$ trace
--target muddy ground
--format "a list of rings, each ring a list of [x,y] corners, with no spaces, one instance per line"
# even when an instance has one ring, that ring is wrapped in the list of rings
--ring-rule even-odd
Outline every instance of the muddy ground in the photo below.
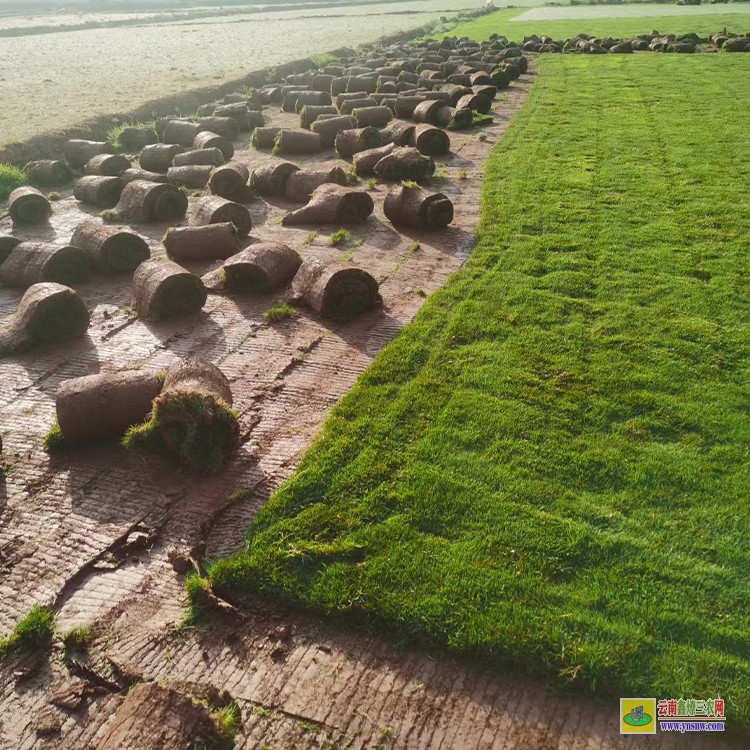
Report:
[[[35,602],[55,609],[57,633],[50,659],[16,658],[0,667],[0,748],[95,748],[113,723],[130,685],[153,680],[201,696],[211,689],[226,690],[241,712],[237,748],[525,748],[632,748],[617,733],[617,706],[552,694],[543,683],[468,666],[449,657],[335,627],[319,619],[257,599],[240,614],[216,615],[200,626],[185,628],[183,579],[168,562],[170,549],[189,550],[205,541],[208,558],[229,554],[243,543],[245,529],[263,502],[291,472],[318,430],[328,409],[346,392],[384,344],[415,315],[425,298],[462,264],[472,246],[479,215],[482,163],[524,98],[534,77],[529,73],[513,85],[495,105],[495,124],[452,136],[453,154],[440,160],[433,186],[453,198],[457,215],[450,229],[436,233],[400,233],[382,216],[383,184],[373,192],[377,211],[347,244],[332,250],[326,241],[336,226],[309,236],[314,227],[282,228],[279,221],[291,203],[254,200],[252,239],[279,239],[305,254],[345,253],[380,280],[384,306],[346,325],[332,325],[303,310],[292,320],[268,325],[261,316],[278,296],[210,297],[202,314],[172,322],[148,325],[130,314],[130,279],[98,277],[78,290],[94,314],[88,336],[80,342],[48,348],[0,363],[0,427],[7,470],[0,482],[0,636],[7,634]],[[206,480],[182,472],[162,458],[126,455],[115,443],[46,455],[41,442],[53,419],[55,389],[64,378],[133,365],[158,369],[192,353],[213,359],[230,378],[243,434],[241,452],[224,473]],[[88,212],[65,193],[48,227],[16,234],[65,241]],[[90,651],[75,663],[63,662],[60,635],[75,627],[91,627]],[[640,746],[667,748],[725,747],[701,738],[659,738]],[[164,255],[159,241],[165,225],[137,226],[156,255]],[[21,294],[0,289],[0,322],[14,312]],[[271,157],[251,149],[238,152],[237,158],[252,167]],[[271,109],[272,123],[292,122],[292,117]],[[11,231],[7,219],[0,223],[0,234]],[[246,490],[238,502],[228,500],[238,490]],[[214,266],[191,265],[199,273]]]

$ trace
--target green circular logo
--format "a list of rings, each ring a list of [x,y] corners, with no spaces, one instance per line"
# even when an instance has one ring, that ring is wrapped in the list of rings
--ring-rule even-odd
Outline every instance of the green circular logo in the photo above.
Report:
[[[644,712],[638,717],[634,716],[632,712],[630,712],[623,717],[623,721],[627,724],[631,726],[637,726],[639,727],[646,726],[652,722],[652,717]]]

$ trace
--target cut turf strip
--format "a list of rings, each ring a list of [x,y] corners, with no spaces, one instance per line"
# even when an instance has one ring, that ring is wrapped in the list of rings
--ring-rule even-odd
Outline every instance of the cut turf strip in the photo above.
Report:
[[[750,230],[750,132],[736,112],[749,103],[746,59],[704,55],[694,57],[541,58],[541,74],[526,105],[488,160],[478,245],[467,263],[385,350],[335,410],[293,479],[267,503],[251,530],[247,552],[213,565],[211,579],[221,590],[256,590],[327,612],[345,613],[495,663],[508,662],[605,695],[722,695],[733,722],[750,725],[750,639],[748,405],[750,296],[746,239]]]

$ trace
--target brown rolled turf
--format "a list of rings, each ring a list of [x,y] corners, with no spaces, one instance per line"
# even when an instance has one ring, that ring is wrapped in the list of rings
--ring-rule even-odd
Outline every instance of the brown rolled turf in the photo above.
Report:
[[[338,155],[343,158],[351,158],[356,153],[383,145],[380,131],[374,127],[360,128],[340,131],[336,136],[335,141],[335,149]]]
[[[381,301],[376,280],[367,272],[347,262],[336,260],[325,261],[316,257],[309,257],[302,265],[293,279],[291,289],[287,298],[292,302],[301,302],[315,310],[324,317],[335,318],[349,318],[373,308]]]
[[[278,85],[267,85],[258,90],[258,94],[261,104],[265,105],[280,102],[282,99],[282,87]]]
[[[17,244],[0,265],[0,283],[11,287],[26,288],[41,282],[55,282],[68,285],[83,281],[89,278],[91,270],[91,261],[85,250],[69,245],[57,245],[52,243],[27,241]]]
[[[287,162],[274,161],[270,162],[255,170],[252,175],[250,182],[251,188],[260,195],[264,195],[281,197],[285,197],[286,193],[286,186],[289,179],[292,174],[300,169],[297,165]]]
[[[103,208],[112,208],[117,205],[124,187],[119,177],[111,176],[100,176],[88,175],[76,180],[73,186],[73,193],[76,200]]]
[[[41,344],[70,340],[84,335],[88,328],[90,317],[85,304],[73,289],[58,283],[47,282],[34,284],[27,289],[20,302],[18,309],[12,318],[0,328],[0,355],[20,352]]]
[[[248,184],[249,172],[246,166],[238,163],[231,163],[223,166],[214,168],[211,173],[208,184],[211,194],[242,203],[250,201],[251,196]]]
[[[374,169],[377,163],[383,158],[392,152],[396,147],[392,142],[380,147],[360,152],[354,155],[353,162],[355,173],[359,176],[366,176],[374,173]]]
[[[186,166],[173,166],[168,169],[167,176],[170,182],[176,185],[197,189],[201,189],[205,188],[212,173],[214,168],[212,165],[190,165]]]
[[[286,184],[286,196],[289,200],[297,202],[304,202],[308,201],[313,191],[321,185],[331,183],[345,186],[349,184],[349,179],[345,171],[339,167],[335,167],[328,169],[307,169],[294,171],[289,177]]]
[[[460,130],[472,127],[474,123],[473,111],[470,109],[456,109],[450,108],[450,118],[447,124],[448,129],[453,130]]]
[[[237,102],[217,107],[213,113],[213,116],[220,117],[227,117],[236,121],[239,132],[248,132],[259,124],[262,126],[264,123],[262,114],[259,112],[250,112],[245,102]]]
[[[130,223],[167,222],[178,220],[185,215],[188,205],[188,200],[185,194],[176,186],[166,183],[158,183],[136,180],[125,185],[119,203],[114,211],[119,219]]]
[[[356,120],[359,128],[371,126],[376,127],[382,127],[388,124],[393,117],[393,113],[389,107],[383,105],[379,106],[371,106],[360,108],[355,108],[352,113]]]
[[[381,136],[384,143],[392,143],[398,146],[414,145],[413,142],[416,126],[411,123],[404,122],[400,120],[392,120],[386,127],[381,130]]]
[[[85,172],[87,175],[110,176],[118,176],[131,167],[131,163],[125,156],[118,154],[101,154],[93,157],[85,164]]]
[[[339,107],[341,114],[353,114],[353,110],[357,108],[362,108],[374,106],[377,106],[377,102],[368,95],[365,95],[360,98],[344,100]]]
[[[301,129],[281,129],[277,135],[275,140],[273,154],[312,154],[317,153],[322,150],[322,141],[321,136],[317,133],[299,128]]]
[[[158,396],[162,387],[163,379],[159,372],[145,372],[141,370],[127,370],[119,372],[106,372],[62,381],[58,388],[56,396],[56,407],[57,421],[63,438],[67,441],[76,443],[110,439],[122,437],[128,428],[143,421],[151,410],[153,400]]]
[[[173,144],[158,143],[144,147],[141,151],[139,158],[139,166],[145,170],[158,173],[166,173],[173,164],[174,155],[185,152],[185,148],[179,145]]]
[[[363,222],[371,215],[374,209],[373,199],[368,193],[339,185],[335,184],[324,184],[314,190],[307,205],[286,215],[281,221],[284,226],[303,224],[346,224]]]
[[[26,171],[30,184],[40,187],[56,187],[64,185],[70,182],[74,176],[71,167],[65,162],[58,160],[35,160],[26,165]]]
[[[430,156],[444,155],[450,153],[450,136],[443,130],[430,125],[424,124],[416,127],[414,133],[412,145],[416,147],[419,152],[425,155]]]
[[[151,128],[128,127],[121,130],[118,137],[119,144],[123,150],[131,152],[138,152],[144,147],[158,142],[158,137],[155,130]]]
[[[91,259],[94,269],[107,274],[133,272],[140,263],[150,258],[149,246],[143,238],[127,229],[110,226],[91,220],[87,220],[78,226],[73,233],[70,244],[87,252]]]
[[[152,172],[137,168],[132,168],[123,172],[120,176],[120,180],[124,186],[133,181],[146,181],[151,182],[164,183],[168,181],[167,175],[162,173]]]
[[[211,148],[193,149],[174,156],[173,163],[173,168],[186,166],[209,165],[213,167],[218,166],[222,166],[226,161],[223,153],[220,148],[213,147]]]
[[[149,260],[142,263],[134,273],[132,287],[132,306],[139,316],[149,319],[158,319],[188,315],[200,311],[207,300],[207,290],[199,278],[174,262],[159,260]]]
[[[349,76],[338,76],[333,78],[331,82],[331,92],[332,96],[338,96],[344,93],[354,93],[347,91],[349,82]]]
[[[248,209],[242,204],[228,200],[219,196],[203,196],[195,203],[189,217],[189,226],[202,226],[229,222],[233,224],[239,237],[246,237],[252,229],[252,221]]]
[[[230,141],[238,140],[239,134],[239,127],[236,120],[230,117],[221,117],[211,116],[209,117],[203,117],[199,119],[199,131],[209,131],[224,137]]]
[[[205,117],[213,115],[215,110],[219,105],[215,103],[208,103],[202,105],[197,108],[196,113],[198,117]]]
[[[0,263],[1,265],[11,252],[22,240],[12,236],[0,236]]]
[[[384,211],[387,218],[396,225],[403,225],[420,229],[442,229],[453,221],[453,204],[444,194],[431,192],[420,187],[408,187],[401,184],[390,189],[384,201]]]
[[[382,179],[389,180],[410,180],[418,182],[433,175],[435,170],[435,164],[432,157],[422,155],[415,147],[399,147],[383,158],[375,165],[374,170],[375,174]]]
[[[21,226],[38,224],[46,222],[52,214],[52,207],[47,198],[38,189],[28,186],[23,186],[11,191],[8,200],[8,208],[13,224]]]
[[[330,93],[331,83],[334,77],[334,76],[330,74],[319,73],[314,75],[311,84],[312,90]]]
[[[343,130],[356,129],[356,120],[351,115],[344,115],[342,116],[336,116],[324,119],[320,118],[313,122],[310,127],[311,131],[320,135],[323,148],[330,148],[334,146],[337,134]]]
[[[331,93],[318,91],[302,91],[292,95],[294,98],[294,105],[293,109],[285,109],[285,111],[293,111],[299,113],[303,107],[308,105],[321,106],[332,105]],[[286,105],[286,98],[284,103]]]
[[[233,158],[235,150],[231,140],[223,136],[208,130],[203,130],[196,135],[192,145],[192,149],[203,149],[218,148],[223,154],[225,161],[229,161]]]
[[[427,100],[422,94],[418,96],[400,96],[396,99],[394,108],[396,116],[403,119],[408,119],[412,118],[416,107]]]
[[[302,259],[296,251],[280,243],[267,242],[253,245],[227,259],[222,267],[223,277],[223,288],[232,291],[244,291],[260,293],[266,293],[286,284],[293,278],[302,263]]]
[[[471,95],[472,91],[470,87],[453,84],[443,84],[439,90],[449,93],[449,101],[451,106],[456,107],[459,100],[466,95]]]
[[[472,86],[472,93],[483,96],[491,101],[494,100],[497,95],[498,91],[498,87],[494,86]]]
[[[347,91],[358,91],[363,90],[368,93],[374,93],[377,89],[377,75],[360,75],[350,77],[347,86]]]
[[[272,149],[274,146],[276,137],[282,128],[278,127],[263,127],[254,129],[251,139],[251,144],[257,149]]]
[[[327,115],[325,114],[335,115],[339,114],[338,109],[332,105],[306,105],[300,110],[299,121],[299,126],[308,130],[314,121],[315,122],[320,115]]]
[[[239,246],[237,231],[232,223],[225,222],[198,226],[179,227],[169,229],[163,239],[163,243],[170,259],[178,261],[225,259],[230,257],[238,252]]]
[[[82,169],[89,160],[93,157],[100,154],[114,154],[115,150],[113,146],[106,142],[93,141],[77,139],[70,139],[64,147],[64,157],[68,164],[75,169]]]
[[[344,102],[360,99],[364,99],[368,98],[367,92],[361,91],[356,92],[339,93],[336,97],[335,104],[340,110]]]
[[[239,447],[240,436],[236,413],[231,410],[232,396],[230,384],[222,372],[208,361],[195,357],[168,368],[161,393],[154,400],[147,422],[129,429],[122,443],[128,448],[142,447],[174,457],[181,463],[203,473],[212,473],[223,467]]]
[[[450,108],[444,100],[434,99],[428,99],[416,106],[412,114],[412,118],[419,123],[424,123],[436,125],[447,124],[450,120]]]
[[[165,134],[165,130],[167,125],[170,121],[183,119],[173,115],[168,115],[168,116],[157,118],[154,125],[155,132],[156,132],[159,139],[163,140]]]
[[[165,126],[162,141],[167,144],[175,144],[187,148],[191,147],[196,136],[203,128],[198,123],[188,120],[174,119],[167,122]]]

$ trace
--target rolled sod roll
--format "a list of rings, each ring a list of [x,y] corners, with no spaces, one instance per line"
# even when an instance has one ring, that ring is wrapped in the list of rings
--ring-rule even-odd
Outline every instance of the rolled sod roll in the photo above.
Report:
[[[388,143],[392,143],[397,146],[414,145],[413,142],[416,126],[412,124],[398,120],[394,120],[381,130],[381,134],[384,144]]]
[[[20,239],[10,236],[0,236],[0,263],[1,265],[11,252],[21,241]]]
[[[36,188],[23,186],[11,191],[8,200],[8,208],[13,224],[21,226],[35,225],[46,222],[52,214],[52,207],[47,198]]]
[[[107,274],[133,272],[142,262],[150,258],[149,246],[143,238],[125,228],[119,228],[101,224],[92,220],[88,220],[79,225],[74,231],[70,242],[72,246],[80,248],[89,254],[94,268],[99,271]]]
[[[404,119],[409,119],[413,117],[416,107],[427,100],[425,96],[419,95],[421,96],[399,96],[396,100],[394,109],[397,117]]]
[[[196,189],[201,189],[205,188],[213,171],[214,167],[210,165],[190,165],[188,166],[170,167],[167,174],[169,181],[174,184]]]
[[[382,106],[372,106],[360,108],[356,108],[351,112],[357,121],[357,124],[360,128],[369,126],[378,127],[382,127],[388,124],[393,117],[393,113],[389,107],[380,105]]]
[[[361,98],[347,100],[343,101],[339,108],[342,114],[352,114],[354,109],[377,106],[377,102],[369,96],[366,95]]]
[[[61,284],[49,282],[31,285],[21,299],[18,309],[12,318],[0,328],[0,355],[15,353],[29,349],[37,345],[69,340],[83,336],[88,328],[90,316],[85,304],[74,290]]]
[[[251,197],[248,184],[249,172],[246,166],[236,163],[231,163],[212,170],[208,184],[211,193],[230,200],[241,202],[247,202]]]
[[[281,130],[281,127],[263,127],[254,129],[251,139],[251,144],[258,149],[270,149],[274,147],[276,137]]]
[[[292,302],[302,303],[314,309],[324,317],[335,318],[349,318],[373,308],[381,302],[377,281],[368,273],[350,263],[339,260],[324,261],[316,257],[310,257],[302,264],[293,280],[288,299]]]
[[[472,109],[457,109],[449,108],[450,118],[446,124],[449,130],[459,130],[472,127],[474,123],[474,117]]]
[[[330,114],[335,115],[339,114],[338,109],[332,105],[305,105],[300,112],[299,123],[301,128],[309,129],[312,123],[321,115]]]
[[[363,222],[371,215],[374,209],[373,199],[368,193],[339,185],[335,184],[325,184],[315,189],[307,205],[288,214],[282,220],[282,224],[286,226],[302,224],[346,224]]]
[[[368,92],[360,91],[356,92],[341,93],[336,96],[336,100],[335,104],[340,110],[344,102],[351,101],[361,99],[368,99]]]
[[[173,144],[158,143],[144,147],[141,152],[139,158],[139,164],[142,169],[153,172],[160,173],[166,173],[173,164],[174,156],[185,151],[182,146]]]
[[[139,316],[149,319],[159,319],[189,315],[202,309],[207,299],[207,291],[201,279],[172,261],[149,260],[142,263],[137,269],[133,277],[132,292],[132,306]]]
[[[101,154],[93,157],[85,164],[85,172],[87,175],[108,176],[118,176],[131,167],[131,163],[125,156],[118,154]]]
[[[61,383],[56,394],[56,415],[62,436],[67,441],[78,443],[122,437],[128,428],[143,421],[151,410],[153,401],[161,392],[163,377],[157,372],[150,373],[139,370],[127,370],[120,372],[108,372],[66,380]]]
[[[73,139],[68,141],[64,147],[64,157],[68,164],[75,169],[82,169],[89,160],[95,156],[102,154],[114,154],[115,150],[111,143],[77,139]]]
[[[330,183],[345,186],[349,184],[349,179],[345,171],[339,167],[316,170],[310,169],[296,170],[290,174],[286,184],[286,196],[289,200],[297,202],[304,202],[308,201],[313,191],[323,184]]]
[[[285,197],[287,183],[291,175],[300,169],[298,166],[289,162],[270,162],[255,170],[252,175],[250,182],[251,188],[260,195]]]
[[[304,106],[310,105],[317,106],[323,106],[332,105],[331,93],[318,91],[302,91],[291,95],[294,99],[294,108],[284,111],[291,111],[300,112]],[[284,103],[286,104],[286,98]]]
[[[445,101],[433,99],[429,99],[417,105],[412,114],[413,119],[418,122],[436,125],[442,124],[446,124],[451,120],[450,108]]]
[[[461,73],[455,73],[447,76],[448,83],[467,87],[471,87],[471,79],[469,74]]]
[[[97,176],[89,175],[76,180],[73,187],[73,193],[76,200],[103,208],[112,208],[117,205],[123,191],[124,187],[119,177]]]
[[[433,175],[435,170],[435,164],[432,158],[421,154],[416,148],[408,147],[399,147],[383,158],[375,165],[374,171],[377,176],[386,180],[412,180],[417,182]]]
[[[390,189],[384,201],[384,211],[387,218],[396,225],[403,225],[421,229],[442,229],[453,221],[453,204],[443,193],[434,193],[419,187],[408,187],[401,184]]]
[[[125,447],[131,449],[144,448],[172,456],[185,465],[203,473],[212,473],[223,467],[239,447],[240,435],[236,412],[231,411],[232,397],[230,383],[218,367],[195,356],[169,368],[160,394],[154,400],[147,422],[129,429],[123,441]]]
[[[49,243],[28,241],[17,244],[0,265],[0,283],[10,287],[27,288],[35,284],[48,281],[69,285],[83,281],[89,278],[91,271],[91,261],[86,251],[74,246]]]
[[[273,154],[312,154],[317,153],[322,150],[322,140],[320,135],[314,132],[302,129],[281,129],[275,138]]]
[[[120,180],[124,186],[133,181],[147,181],[151,182],[164,183],[168,181],[167,175],[136,168],[125,170],[120,176]]]
[[[203,117],[199,119],[199,131],[209,131],[224,137],[231,141],[237,140],[239,136],[239,127],[236,120],[230,117],[221,117],[211,116],[209,117]]]
[[[255,127],[264,125],[264,119],[261,113],[257,111],[250,111],[245,102],[237,102],[217,107],[213,113],[213,116],[220,117],[227,117],[233,119],[237,124],[239,132],[247,132]]]
[[[58,160],[35,160],[26,165],[26,170],[29,181],[32,185],[43,187],[56,187],[64,185],[70,182],[73,177],[73,173],[70,167],[66,162]]]
[[[239,249],[238,235],[233,224],[228,222],[197,226],[193,226],[174,228],[168,230],[163,240],[169,258],[178,261],[221,259],[226,259],[237,253]]]
[[[363,128],[340,131],[336,136],[335,141],[335,149],[338,155],[343,158],[350,158],[356,153],[383,145],[382,141],[382,137],[378,129],[374,127]]]
[[[250,232],[252,228],[251,216],[247,208],[242,204],[228,200],[219,196],[205,196],[198,199],[193,208],[189,218],[189,226],[202,226],[229,222],[233,224],[239,237],[246,237]]]
[[[158,183],[136,180],[125,185],[119,202],[115,210],[116,214],[121,220],[135,223],[160,222],[170,222],[181,218],[185,215],[188,205],[188,200],[185,194],[175,186],[167,183]]]
[[[173,119],[166,123],[162,139],[165,144],[176,144],[187,148],[191,147],[196,136],[203,128],[198,123],[187,120]]]
[[[450,153],[450,137],[445,131],[430,125],[418,125],[414,131],[413,144],[420,153],[430,156],[444,155]]]
[[[219,105],[215,103],[207,103],[207,104],[200,105],[196,111],[197,117],[204,117],[213,115],[215,110]]]
[[[350,77],[347,87],[347,91],[356,91],[363,90],[369,93],[374,93],[377,89],[377,76],[373,75],[363,75],[359,76],[354,76]]]
[[[225,161],[229,161],[233,158],[235,150],[231,140],[214,132],[203,130],[196,135],[192,145],[192,149],[205,149],[218,148],[223,154]]]
[[[355,129],[357,123],[353,116],[345,115],[322,119],[318,119],[310,125],[311,131],[318,134],[321,138],[321,143],[324,148],[329,148],[334,146],[336,137],[341,130]]]
[[[213,167],[218,166],[222,166],[226,162],[223,152],[218,148],[204,148],[191,150],[175,155],[173,162],[173,168],[186,166],[209,165]]]
[[[396,147],[392,142],[381,147],[360,152],[354,155],[353,162],[355,173],[359,176],[366,176],[374,173],[375,165],[383,158],[392,152]]]
[[[131,152],[138,152],[144,147],[158,142],[158,137],[156,131],[150,128],[127,127],[120,131],[118,138],[119,145],[123,150]]]
[[[271,291],[288,283],[294,276],[302,263],[302,259],[296,251],[280,243],[267,242],[253,245],[227,259],[222,267],[223,275],[223,287],[227,290],[263,293]]]
[[[470,87],[451,84],[443,84],[439,90],[449,93],[449,101],[452,107],[457,107],[457,103],[463,96],[470,95],[473,93]]]
[[[494,100],[497,95],[498,89],[495,85],[491,86],[476,86],[472,87],[472,93],[477,95],[482,96],[490,100],[490,101]]]

